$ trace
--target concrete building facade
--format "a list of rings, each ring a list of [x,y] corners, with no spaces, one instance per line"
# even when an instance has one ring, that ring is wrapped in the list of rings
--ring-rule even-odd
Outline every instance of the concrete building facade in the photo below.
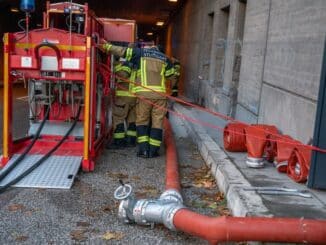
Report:
[[[250,123],[263,123],[276,125],[284,134],[288,134],[306,143],[313,135],[314,126],[326,29],[326,1],[321,0],[197,0],[187,2],[180,12],[176,15],[167,32],[167,49],[170,54],[179,58],[183,67],[182,77],[184,94],[195,102],[211,109]]]

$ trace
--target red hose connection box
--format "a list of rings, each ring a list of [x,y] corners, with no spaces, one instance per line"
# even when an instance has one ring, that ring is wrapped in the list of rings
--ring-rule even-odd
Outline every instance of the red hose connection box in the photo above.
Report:
[[[288,161],[288,165],[287,172],[288,176],[294,180],[296,182],[302,183],[306,182],[308,175],[310,167],[311,151],[311,150],[306,148],[302,146],[297,146],[292,152]]]
[[[247,151],[246,144],[245,129],[247,125],[239,123],[229,123],[229,124],[225,126],[223,134],[224,146],[224,147],[227,151],[234,152],[243,152]]]

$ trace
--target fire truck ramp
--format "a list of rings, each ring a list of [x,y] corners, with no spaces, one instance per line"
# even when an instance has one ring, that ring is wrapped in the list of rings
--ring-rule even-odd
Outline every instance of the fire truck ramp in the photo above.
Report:
[[[70,189],[73,183],[75,177],[79,169],[81,163],[82,157],[78,156],[51,156],[45,161],[37,168],[27,176],[13,186],[16,187],[46,188],[66,189]],[[28,155],[0,182],[0,186],[3,186],[22,174],[26,170],[33,165],[36,161],[40,159],[43,155]],[[15,154],[11,159],[6,166],[0,173],[12,164],[19,156],[19,154]]]

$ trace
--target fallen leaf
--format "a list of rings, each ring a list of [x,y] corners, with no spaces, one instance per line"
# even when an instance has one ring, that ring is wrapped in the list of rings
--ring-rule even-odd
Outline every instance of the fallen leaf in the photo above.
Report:
[[[101,237],[105,240],[121,240],[124,236],[124,234],[120,232],[108,232],[110,231],[107,232]]]
[[[76,223],[78,227],[86,227],[90,226],[90,223],[84,221],[80,221]]]
[[[208,205],[208,208],[215,209],[217,209],[218,205],[215,203],[211,203],[213,204]]]
[[[112,205],[108,205],[104,207],[101,209],[105,212],[111,212],[112,210]]]
[[[28,236],[20,235],[22,236],[18,236],[14,239],[18,242],[23,242],[28,240],[30,238]]]
[[[216,186],[215,181],[207,180],[209,181],[203,181],[203,187],[208,188],[215,188]]]
[[[98,215],[95,211],[91,210],[86,210],[85,213],[87,216],[92,217],[96,217]]]
[[[223,208],[219,208],[219,210],[218,210],[220,215],[225,216],[230,216],[231,215],[230,210],[225,207],[221,207]]]
[[[137,181],[137,180],[141,180],[142,179],[138,176],[132,176],[131,179]]]
[[[216,197],[216,201],[219,201],[224,200],[224,193],[220,192],[218,192]]]
[[[193,207],[198,208],[205,208],[207,204],[205,202],[199,201],[193,201],[192,204]]]
[[[26,209],[24,205],[20,204],[12,204],[8,206],[8,209],[10,212],[19,211]]]
[[[71,231],[70,234],[71,238],[76,241],[85,241],[87,238],[85,234],[85,230],[73,230],[75,231]]]
[[[151,195],[154,196],[158,195],[158,191],[154,186],[146,185],[147,186],[143,186],[142,188],[147,195]]]

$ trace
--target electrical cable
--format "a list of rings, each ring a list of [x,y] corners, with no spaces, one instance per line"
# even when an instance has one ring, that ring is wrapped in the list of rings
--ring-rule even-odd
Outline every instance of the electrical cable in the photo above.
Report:
[[[0,181],[1,181],[24,159],[27,154],[32,148],[35,143],[39,137],[42,130],[44,126],[48,116],[49,115],[50,107],[48,107],[43,120],[42,121],[36,133],[33,137],[33,139],[32,141],[27,147],[24,151],[10,166],[0,173]]]
[[[75,118],[73,123],[67,132],[57,144],[45,155],[35,163],[29,168],[26,170],[20,175],[6,184],[6,185],[0,187],[0,193],[2,193],[8,189],[11,186],[17,183],[29,174],[38,167],[54,153],[61,145],[67,138],[70,134],[76,125],[79,118],[82,106],[80,105],[80,101],[79,103],[79,107],[77,115],[77,117]]]
[[[26,28],[21,25],[22,22],[26,22],[26,19],[22,19],[18,21],[18,25],[20,29],[24,32],[24,35],[18,39],[14,41],[16,41],[17,42],[21,40],[26,37],[27,33]]]

